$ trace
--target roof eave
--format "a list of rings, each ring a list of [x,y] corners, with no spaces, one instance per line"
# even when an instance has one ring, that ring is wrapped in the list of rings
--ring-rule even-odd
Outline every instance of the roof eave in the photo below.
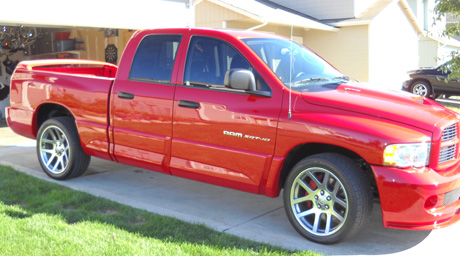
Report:
[[[261,12],[257,13],[247,10],[237,5],[241,2],[236,1],[231,3],[231,4],[225,1],[215,0],[206,0],[212,3],[228,9],[243,15],[247,17],[262,23],[259,27],[270,24],[273,24],[299,27],[307,29],[314,29],[328,31],[338,31],[339,28],[307,18],[285,10],[277,8],[270,13],[263,13]],[[264,3],[257,2],[262,5]]]
[[[371,22],[371,20],[367,20],[353,19],[349,19],[351,20],[346,20],[338,22],[332,22],[327,24],[329,24],[338,27],[354,26],[365,25],[369,25]]]
[[[406,0],[400,0],[399,3],[403,10],[405,12],[414,28],[419,34],[425,36],[426,34],[426,32],[418,22],[416,17]]]

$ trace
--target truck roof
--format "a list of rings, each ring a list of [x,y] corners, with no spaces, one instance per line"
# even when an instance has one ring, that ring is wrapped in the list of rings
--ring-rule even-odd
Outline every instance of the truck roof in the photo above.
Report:
[[[166,33],[174,33],[174,31],[182,33],[186,31],[190,31],[193,33],[203,34],[208,33],[220,33],[230,35],[236,38],[285,38],[275,34],[265,32],[246,30],[238,29],[216,28],[158,28],[156,29],[147,29],[138,31],[141,33],[153,33],[157,32]]]

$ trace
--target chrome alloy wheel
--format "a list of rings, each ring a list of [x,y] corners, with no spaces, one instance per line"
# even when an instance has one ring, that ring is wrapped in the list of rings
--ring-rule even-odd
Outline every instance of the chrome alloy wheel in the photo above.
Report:
[[[40,146],[39,148],[39,152],[42,162],[45,166],[49,172],[58,175],[64,172],[69,164],[70,154],[71,154],[70,149],[69,142],[64,132],[58,127],[53,125],[48,127],[43,131],[42,135],[39,139]]]
[[[308,232],[317,236],[329,236],[339,231],[346,221],[349,207],[347,193],[343,185],[336,175],[326,169],[318,167],[312,167],[300,172],[292,184],[290,198],[291,209],[298,223]]]
[[[412,93],[420,96],[427,96],[428,92],[428,89],[424,83],[416,83],[413,87],[412,91],[414,92]]]

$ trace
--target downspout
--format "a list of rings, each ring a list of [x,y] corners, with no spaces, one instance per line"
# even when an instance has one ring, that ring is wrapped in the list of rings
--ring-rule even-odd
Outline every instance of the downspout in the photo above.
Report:
[[[268,20],[266,19],[264,19],[262,24],[257,25],[249,28],[245,30],[251,31],[257,29],[258,29],[267,25],[268,24]]]
[[[191,25],[195,23],[195,10],[193,2],[193,0],[189,0],[187,5],[189,12],[189,20],[187,26],[188,24],[188,28],[190,28],[195,27]]]

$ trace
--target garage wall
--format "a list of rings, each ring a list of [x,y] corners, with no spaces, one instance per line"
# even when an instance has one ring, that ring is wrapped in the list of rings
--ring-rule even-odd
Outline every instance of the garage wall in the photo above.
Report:
[[[304,32],[303,37],[304,44],[328,61],[340,71],[344,74],[363,82],[369,81],[369,72],[368,68],[369,56],[368,25],[362,25],[358,26],[341,27],[338,32],[330,32],[311,30]]]
[[[379,87],[399,90],[403,82],[408,79],[407,71],[417,69],[419,61],[418,38],[417,32],[397,1],[393,2],[378,15],[370,24],[369,35],[370,46],[369,51],[369,82],[374,85]]]
[[[117,65],[130,38],[135,31],[135,30],[118,29],[118,36],[106,37],[103,29],[71,29],[71,35],[75,37],[77,41],[84,41],[84,51],[78,51],[81,59],[87,59],[105,61],[105,49],[109,44],[113,44],[117,47],[118,51],[118,56]]]

